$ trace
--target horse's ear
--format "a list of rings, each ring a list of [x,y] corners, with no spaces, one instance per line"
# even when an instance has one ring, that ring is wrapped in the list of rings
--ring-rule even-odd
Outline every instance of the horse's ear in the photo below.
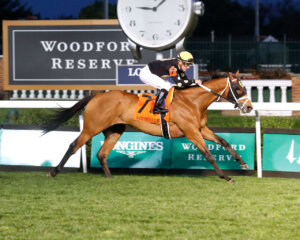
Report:
[[[231,80],[233,79],[233,77],[231,73],[229,72],[228,71],[228,75]]]
[[[237,78],[239,74],[239,70],[237,70],[237,73],[236,71],[235,75]]]

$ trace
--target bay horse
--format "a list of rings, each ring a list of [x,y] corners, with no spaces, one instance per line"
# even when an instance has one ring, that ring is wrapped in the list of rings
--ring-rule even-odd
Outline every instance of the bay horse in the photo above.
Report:
[[[63,168],[69,158],[83,145],[94,136],[102,132],[105,137],[104,143],[96,155],[107,178],[112,176],[107,164],[107,157],[125,130],[127,124],[147,134],[158,136],[162,136],[161,128],[159,125],[137,120],[132,120],[138,100],[138,95],[116,90],[85,97],[70,108],[61,110],[54,115],[52,121],[43,126],[44,134],[55,129],[61,124],[85,108],[84,115],[84,124],[83,129],[78,138],[73,141],[59,164],[47,175],[53,177]],[[213,167],[217,175],[221,178],[233,183],[235,181],[231,178],[226,176],[218,166],[213,156],[210,152],[204,140],[212,141],[225,147],[243,169],[248,169],[247,165],[235,151],[231,147],[227,141],[213,133],[206,125],[207,121],[207,107],[219,98],[224,98],[233,103],[244,113],[250,112],[253,108],[245,89],[237,75],[238,73],[234,74],[228,73],[228,77],[219,78],[208,81],[199,86],[191,87],[184,89],[175,89],[170,113],[169,130],[171,138],[186,137],[195,145]]]

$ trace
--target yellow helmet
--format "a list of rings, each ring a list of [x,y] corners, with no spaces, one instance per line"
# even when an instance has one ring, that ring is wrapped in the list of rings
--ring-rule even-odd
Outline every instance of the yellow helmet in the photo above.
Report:
[[[192,65],[194,63],[194,59],[191,53],[187,51],[183,51],[181,52],[177,55],[177,59],[181,61],[185,64],[188,65]]]

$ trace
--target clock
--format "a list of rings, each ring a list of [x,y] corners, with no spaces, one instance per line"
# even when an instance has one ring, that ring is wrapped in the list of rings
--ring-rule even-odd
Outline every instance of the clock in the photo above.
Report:
[[[126,35],[129,39],[131,44],[158,51],[168,49],[175,46],[177,43],[182,42],[185,37],[195,26],[197,22],[197,15],[202,15],[204,12],[204,5],[201,1],[195,2],[192,0],[118,0],[117,9],[118,19],[121,27]]]

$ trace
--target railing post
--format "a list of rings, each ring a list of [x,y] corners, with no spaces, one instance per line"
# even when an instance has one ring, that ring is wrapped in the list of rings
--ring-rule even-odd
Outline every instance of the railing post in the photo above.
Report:
[[[67,99],[68,97],[67,90],[63,90],[62,99]]]
[[[36,98],[35,97],[35,91],[34,90],[30,90],[29,98],[32,99]]]
[[[39,99],[43,99],[43,90],[38,90],[38,93],[37,98]]]
[[[21,98],[26,99],[27,97],[26,90],[22,90],[21,93],[22,91],[21,96]]]
[[[55,99],[59,99],[60,97],[59,90],[55,90],[55,93],[53,98]]]
[[[269,86],[270,92],[270,102],[274,103],[275,101],[275,86]]]
[[[84,91],[83,90],[79,90],[78,99],[80,99],[84,98]]]
[[[262,177],[262,164],[261,147],[261,131],[260,116],[258,111],[256,110],[255,109],[256,119],[256,147],[257,165],[257,177],[260,178]]]
[[[52,98],[51,91],[52,90],[46,90],[46,97],[45,95],[46,99],[51,99]]]
[[[12,98],[15,99],[19,98],[18,94],[18,90],[13,90],[13,93]]]
[[[250,86],[245,86],[246,88],[247,94],[251,101],[252,101],[251,90],[252,92],[252,87]]]
[[[281,102],[286,103],[287,101],[287,86],[281,86]]]
[[[70,99],[75,99],[76,98],[75,91],[76,90],[71,90]]]
[[[257,86],[258,90],[258,102],[261,103],[263,102],[263,86]]]

